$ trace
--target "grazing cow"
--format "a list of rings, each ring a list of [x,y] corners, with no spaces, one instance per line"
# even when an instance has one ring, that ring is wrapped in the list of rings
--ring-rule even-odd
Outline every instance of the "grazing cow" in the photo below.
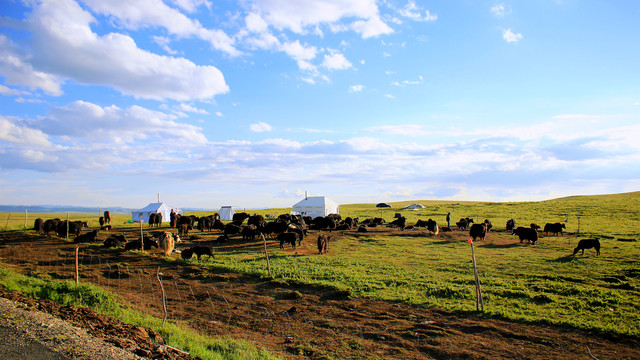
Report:
[[[58,236],[62,237],[67,235],[67,229],[68,231],[68,235],[72,235],[78,236],[80,233],[84,225],[82,221],[76,221],[70,222],[66,220],[58,222],[56,232]]]
[[[182,236],[184,236],[188,235],[189,230],[193,230],[192,226],[186,223],[185,223],[178,225],[178,234]]]
[[[174,239],[174,235],[170,232],[164,232],[159,235],[158,241],[158,245],[159,247],[163,252],[165,256],[169,256],[173,251],[175,247],[175,244],[176,240]]]
[[[158,213],[151,213],[149,216],[149,226],[152,227],[160,227],[162,223],[162,214]]]
[[[600,253],[600,243],[597,237],[593,239],[583,239],[579,241],[578,245],[574,250],[572,255],[576,255],[580,250],[582,250],[582,254],[580,255],[584,255],[584,250],[587,249],[595,248],[596,252],[599,257]]]
[[[506,230],[514,232],[513,231],[515,228],[516,224],[514,219],[511,219],[506,222]]]
[[[357,232],[364,232],[364,233],[368,232],[368,229],[363,225],[362,225],[358,227]]]
[[[244,220],[249,218],[250,216],[249,214],[245,213],[234,213],[232,219],[232,223],[238,226],[243,224]]]
[[[484,223],[480,224],[475,224],[471,225],[469,234],[473,241],[476,241],[477,237],[479,240],[485,240],[486,235],[487,231],[486,225],[487,224]]]
[[[97,241],[97,236],[99,229],[98,231],[97,229],[90,232],[80,235],[76,236],[75,240],[74,238],[74,243],[78,243],[95,242]]]
[[[242,231],[241,230],[240,226],[230,223],[226,225],[224,229],[224,235],[233,235],[238,234]]]
[[[280,248],[284,250],[284,244],[287,243],[291,244],[292,247],[295,251],[296,247],[296,242],[299,242],[298,235],[297,233],[293,232],[286,232],[278,234],[277,238],[280,242]]]
[[[36,233],[40,234],[44,232],[44,220],[41,218],[37,218],[34,223],[34,228],[33,228],[36,232]]]
[[[537,232],[536,229],[529,228],[523,227],[519,227],[517,228],[512,230],[512,235],[517,235],[519,238],[521,243],[523,243],[526,239],[532,245],[533,245],[538,241],[539,237]]]
[[[331,237],[327,237],[327,236],[323,234],[319,234],[317,241],[318,251],[319,249],[319,254],[326,254],[328,249],[328,244]]]
[[[105,224],[110,224],[111,219],[110,212],[108,211],[104,211],[103,216],[104,214],[104,218]]]
[[[460,230],[464,230],[468,228],[466,227],[469,227],[469,224],[474,223],[473,219],[467,218],[461,218],[459,222],[456,222],[456,224]]]
[[[544,227],[544,231],[548,237],[549,233],[553,233],[555,237],[559,234],[563,235],[563,230],[561,229],[565,228],[566,230],[566,227],[564,223],[547,223]]]
[[[133,240],[126,243],[124,249],[127,250],[141,250],[141,245],[140,240]],[[145,236],[144,239],[144,250],[148,250],[152,248],[153,247],[158,248],[158,243],[155,241]]]
[[[254,225],[257,227],[263,226],[265,222],[264,216],[256,214],[257,215],[253,215],[248,218],[247,223],[249,225]]]
[[[127,243],[126,239],[124,235],[112,235],[106,239],[102,244],[106,247],[121,247]]]
[[[49,232],[54,231],[52,232],[57,232],[58,223],[62,221],[58,218],[54,218],[56,219],[49,219],[44,222],[43,227],[45,234],[49,235]]]
[[[257,235],[257,229],[255,225],[248,225],[244,227],[243,227],[241,231],[241,233],[243,240],[248,241],[252,241],[254,240],[256,235]]]
[[[398,218],[390,223],[390,226],[395,226],[401,229],[402,230],[404,230],[406,226],[406,217],[400,216],[402,217]]]
[[[492,227],[492,224],[490,220],[489,219],[485,219],[484,222],[486,224],[487,232],[491,232],[490,231]]]

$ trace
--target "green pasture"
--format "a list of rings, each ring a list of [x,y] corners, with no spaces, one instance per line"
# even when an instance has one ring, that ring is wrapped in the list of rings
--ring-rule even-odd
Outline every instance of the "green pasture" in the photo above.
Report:
[[[535,222],[541,226],[548,222],[566,223],[566,237],[541,236],[539,243],[533,246],[520,244],[517,239],[503,231],[492,232],[484,243],[477,244],[475,249],[485,305],[483,316],[496,316],[516,320],[551,323],[610,333],[640,337],[640,192],[595,196],[578,196],[538,202],[493,203],[489,202],[413,201],[391,204],[393,208],[380,210],[373,204],[353,204],[340,206],[341,215],[361,218],[382,217],[391,222],[397,212],[407,217],[407,224],[431,218],[443,226],[447,212],[452,212],[452,227],[462,216],[481,221],[490,218],[496,230],[504,230],[506,221],[512,218],[522,227]],[[420,235],[410,229],[390,236],[350,233],[331,243],[328,255],[299,255],[290,250],[269,250],[273,279],[296,286],[300,284],[322,285],[342,290],[347,294],[391,301],[397,301],[454,311],[475,312],[475,287],[470,246],[462,232],[442,233],[435,237]],[[218,252],[215,259],[189,262],[200,264],[204,268],[222,268],[268,278],[264,252],[248,247],[226,252]],[[570,256],[578,240],[586,237],[599,237],[602,245],[601,256],[595,256],[594,250],[587,250],[584,256]],[[255,212],[265,215],[286,213],[291,209],[268,209]],[[415,202],[423,204],[426,208],[418,210],[401,210],[405,206]],[[21,229],[23,221],[9,219],[8,229]],[[131,216],[115,215],[111,223],[125,223]],[[6,214],[0,214],[0,229],[4,218]]]

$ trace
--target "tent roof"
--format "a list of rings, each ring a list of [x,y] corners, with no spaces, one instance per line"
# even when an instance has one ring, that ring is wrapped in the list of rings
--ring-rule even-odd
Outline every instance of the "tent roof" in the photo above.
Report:
[[[314,197],[308,197],[293,205],[294,207],[299,206],[320,206],[324,207],[326,205],[331,206],[335,206],[339,205],[330,199],[324,196],[316,196]]]

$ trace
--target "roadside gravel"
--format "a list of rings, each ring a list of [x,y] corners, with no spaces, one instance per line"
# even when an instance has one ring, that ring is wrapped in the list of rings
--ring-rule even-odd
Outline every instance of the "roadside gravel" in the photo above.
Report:
[[[143,359],[134,354],[97,338],[89,334],[83,329],[70,324],[46,313],[29,309],[24,303],[0,297],[0,336],[3,340],[0,344],[0,358],[6,360],[23,360],[28,359],[39,360],[88,359]]]

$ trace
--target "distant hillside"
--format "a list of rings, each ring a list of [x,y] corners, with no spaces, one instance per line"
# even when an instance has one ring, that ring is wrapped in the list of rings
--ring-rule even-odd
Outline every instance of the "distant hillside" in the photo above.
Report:
[[[73,213],[95,213],[97,214],[104,211],[109,211],[114,214],[121,213],[130,214],[133,209],[118,207],[106,207],[102,208],[96,207],[68,206],[70,205],[0,205],[0,212],[13,212],[15,213],[19,212],[23,213],[25,210],[29,213],[64,213],[68,212]]]

